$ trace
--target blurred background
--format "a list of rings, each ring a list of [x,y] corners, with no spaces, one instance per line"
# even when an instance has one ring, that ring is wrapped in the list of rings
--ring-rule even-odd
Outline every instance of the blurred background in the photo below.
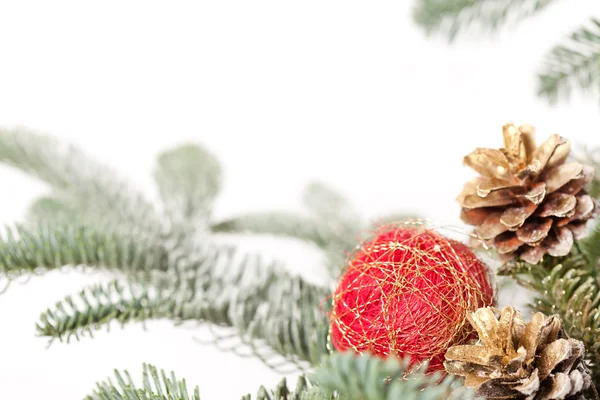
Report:
[[[316,180],[338,189],[366,218],[393,212],[418,214],[444,225],[461,225],[455,197],[473,173],[462,165],[462,157],[477,147],[500,147],[502,125],[509,122],[534,124],[540,140],[556,132],[579,144],[600,145],[600,105],[598,98],[577,92],[568,100],[552,106],[536,96],[535,73],[545,52],[592,15],[600,15],[600,2],[561,1],[521,24],[511,25],[491,36],[468,31],[450,46],[443,36],[427,38],[411,18],[412,1],[239,1],[222,0],[206,2],[106,1],[99,3],[75,1],[0,1],[0,127],[23,127],[77,144],[98,160],[109,164],[152,198],[157,198],[151,174],[157,152],[184,142],[198,142],[213,152],[224,165],[224,187],[216,202],[215,217],[222,218],[250,211],[299,209],[302,188]],[[143,326],[132,324],[71,344],[55,343],[47,350],[47,339],[35,337],[35,324],[40,312],[65,296],[105,277],[98,275],[56,271],[29,280],[26,285],[13,284],[0,298],[0,384],[3,398],[80,399],[115,368],[139,372],[143,361],[154,363],[200,385],[204,398],[238,398],[240,393],[256,391],[258,383],[274,386],[281,377],[256,359],[239,357],[196,342],[204,328],[176,327],[170,322],[154,321]],[[7,224],[22,220],[29,202],[48,187],[12,169],[0,165],[0,222]],[[250,243],[285,261],[291,269],[318,281],[322,256],[316,248],[291,240],[266,238]]]

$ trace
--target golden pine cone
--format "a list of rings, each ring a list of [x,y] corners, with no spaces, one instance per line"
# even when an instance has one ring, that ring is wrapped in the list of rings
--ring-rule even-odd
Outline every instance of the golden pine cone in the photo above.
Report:
[[[479,173],[480,177],[467,183],[458,199],[462,207],[461,217],[465,223],[476,226],[475,233],[480,240],[492,247],[506,260],[512,259],[516,256],[529,263],[536,264],[547,254],[556,257],[568,255],[575,240],[579,240],[588,234],[586,222],[597,214],[598,206],[596,202],[586,191],[585,186],[593,180],[594,169],[577,162],[566,162],[570,149],[570,142],[555,133],[537,148],[535,145],[533,126],[525,125],[518,128],[511,124],[503,126],[504,148],[498,149],[479,148],[464,158],[464,163]]]
[[[563,329],[561,320],[556,316],[548,317],[541,313],[536,313],[528,324],[524,323],[519,312],[509,306],[500,311],[490,308],[481,308],[474,312],[470,312],[467,316],[479,335],[479,341],[473,345],[456,345],[449,348],[446,353],[446,361],[444,365],[448,373],[466,377],[465,386],[477,388],[476,395],[491,399],[515,399],[538,400],[561,399],[575,400],[585,399],[585,392],[593,386],[590,372],[583,360],[585,349],[582,342],[568,337]],[[497,319],[495,312],[500,314]]]

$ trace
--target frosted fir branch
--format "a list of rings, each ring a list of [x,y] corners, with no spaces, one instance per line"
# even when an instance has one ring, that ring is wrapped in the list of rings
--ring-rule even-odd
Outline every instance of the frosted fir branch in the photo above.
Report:
[[[600,20],[591,18],[589,23],[573,32],[563,43],[552,48],[545,57],[541,71],[538,75],[538,94],[548,99],[551,103],[555,103],[560,99],[568,99],[575,87],[597,96],[600,88]]]
[[[218,233],[241,233],[264,234],[279,236],[283,236],[295,238],[313,243],[320,247],[325,247],[331,240],[329,232],[310,218],[291,213],[283,212],[265,212],[263,213],[250,213],[220,221],[212,226],[212,231]]]
[[[249,394],[241,397],[241,400],[393,400],[399,399],[408,400],[468,400],[474,398],[471,390],[461,387],[460,382],[454,378],[446,377],[441,383],[439,374],[426,375],[421,371],[407,373],[408,360],[389,359],[385,360],[365,354],[359,356],[348,354],[333,354],[323,359],[323,363],[309,379],[302,375],[298,377],[296,385],[292,391],[284,377],[275,388],[270,390],[261,385],[255,397]],[[136,385],[127,371],[114,371],[116,383],[109,379],[99,383],[94,391],[86,400],[200,400],[200,392],[197,386],[189,391],[185,380],[179,380],[173,372],[168,374],[151,365],[143,364],[142,386]]]
[[[409,358],[399,360],[393,357],[384,360],[378,357],[367,354],[356,355],[352,352],[335,353],[324,359],[321,365],[311,377],[312,381],[322,390],[338,394],[340,399],[353,400],[394,400],[398,399],[409,400],[464,400],[473,399],[474,395],[472,391],[463,387],[458,379],[448,376],[440,382],[441,377],[439,373],[426,375],[424,372],[427,365],[423,365],[421,369],[411,372],[409,367],[410,363]]]
[[[104,220],[127,222],[132,226],[144,227],[156,232],[160,227],[159,218],[153,205],[133,189],[129,182],[119,179],[119,174],[104,165],[95,162],[84,152],[72,145],[65,145],[51,137],[20,129],[10,130],[0,128],[0,162],[6,163],[46,182],[71,201],[80,210],[101,215]]]
[[[200,400],[200,394],[197,385],[192,391],[188,390],[187,385],[185,380],[179,380],[172,371],[168,376],[163,370],[157,370],[157,368],[151,365],[143,364],[142,387],[135,385],[128,371],[121,372],[114,370],[116,384],[110,379],[97,383],[96,388],[93,393],[85,398],[85,400],[192,400]]]
[[[167,214],[175,223],[188,224],[207,224],[210,217],[213,202],[220,189],[222,171],[218,161],[207,149],[195,144],[184,144],[160,153],[157,159],[157,164],[154,171],[154,176]]]
[[[10,278],[39,269],[54,269],[69,265],[75,266],[82,265],[118,270],[124,272],[139,272],[153,270],[166,270],[168,266],[168,254],[161,242],[149,234],[139,235],[134,231],[127,234],[112,232],[108,229],[98,231],[85,226],[79,226],[75,224],[42,224],[35,227],[27,227],[20,225],[6,228],[0,235],[0,273]]]
[[[264,265],[259,259],[251,257],[236,258],[236,254],[216,253],[192,267],[183,262],[179,267],[161,274],[156,273],[151,284],[132,284],[126,285],[116,282],[106,285],[95,285],[85,290],[77,296],[68,297],[41,315],[37,330],[41,335],[62,340],[78,339],[114,321],[122,323],[158,318],[167,318],[177,322],[195,320],[235,328],[241,346],[250,345],[255,355],[271,366],[273,352],[298,365],[305,361],[315,365],[326,352],[328,325],[326,316],[320,305],[326,298],[329,290],[308,283],[298,277],[290,275],[272,266]]]
[[[315,182],[306,187],[303,194],[303,203],[315,220],[334,238],[333,241],[343,244],[355,243],[359,232],[363,227],[362,219],[355,208],[339,193],[332,188],[322,183]]]
[[[144,364],[143,369],[141,386],[135,384],[128,371],[114,371],[116,383],[109,378],[104,381],[97,383],[96,388],[93,393],[85,398],[85,400],[201,400],[200,392],[197,386],[190,390],[184,379],[178,379],[174,373],[167,374],[164,370],[159,370],[152,365]],[[320,390],[312,385],[304,376],[299,376],[294,391],[289,388],[285,378],[272,390],[267,389],[263,386],[260,387],[256,396],[246,395],[240,399],[245,400],[337,400],[332,396],[326,395]]]
[[[538,13],[554,2],[552,0],[418,0],[413,10],[413,20],[425,30],[426,34],[430,35],[435,32],[440,32],[446,35],[449,41],[453,41],[459,33],[471,27],[475,27],[482,31],[494,32],[505,24],[515,23]]]

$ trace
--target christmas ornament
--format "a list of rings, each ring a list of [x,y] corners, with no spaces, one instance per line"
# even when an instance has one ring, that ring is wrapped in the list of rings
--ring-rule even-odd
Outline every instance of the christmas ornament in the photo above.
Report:
[[[467,311],[492,304],[494,294],[487,276],[488,270],[464,244],[446,238],[434,231],[423,227],[384,226],[378,231],[373,239],[365,244],[355,253],[334,294],[332,311],[330,316],[332,345],[339,351],[352,350],[359,352],[369,352],[380,356],[411,357],[413,363],[429,360],[429,371],[443,369],[443,354],[452,343],[461,343],[474,332],[465,319]]]
[[[469,321],[479,334],[479,343],[472,345],[455,345],[449,348],[446,355],[445,369],[449,373],[466,377],[465,385],[469,387],[477,387],[477,395],[490,399],[529,399],[533,400],[558,399],[584,399],[583,393],[592,386],[591,374],[583,360],[585,350],[582,342],[568,337],[563,329],[562,322],[556,315],[548,317],[541,313],[536,313],[528,324],[524,323],[519,312],[510,306],[500,311],[489,308],[483,308],[468,314]],[[495,312],[500,314],[497,319]]]
[[[458,200],[462,207],[462,218],[466,223],[477,226],[475,233],[479,239],[496,250],[507,261],[517,256],[528,263],[537,264],[546,253],[554,257],[567,256],[575,240],[585,237],[588,233],[586,222],[596,215],[597,204],[583,187],[593,180],[594,169],[577,162],[566,162],[570,149],[569,142],[555,133],[538,147],[535,146],[533,126],[525,125],[518,128],[511,124],[503,126],[504,148],[498,149],[479,148],[464,158],[464,163],[479,173],[480,177],[466,184]]]

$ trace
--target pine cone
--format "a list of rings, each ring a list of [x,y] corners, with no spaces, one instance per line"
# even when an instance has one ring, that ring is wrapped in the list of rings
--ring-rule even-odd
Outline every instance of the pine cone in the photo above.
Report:
[[[521,399],[532,400],[565,399],[574,400],[585,399],[584,392],[592,386],[590,372],[583,360],[585,350],[582,342],[568,337],[563,329],[561,320],[556,316],[549,317],[537,312],[529,323],[525,325],[519,312],[511,307],[504,308],[502,312],[488,307],[469,313],[468,318],[479,335],[479,341],[473,345],[456,345],[449,348],[446,353],[446,361],[444,365],[448,373],[466,377],[465,385],[469,387],[477,387],[477,395],[492,399]],[[498,320],[494,312],[501,314]]]
[[[583,188],[593,180],[594,169],[577,162],[566,162],[570,149],[569,142],[555,133],[539,147],[535,147],[533,127],[527,125],[516,128],[512,123],[503,126],[504,148],[498,149],[479,148],[464,158],[464,162],[482,176],[466,184],[458,200],[463,208],[461,217],[465,223],[476,226],[475,235],[489,246],[494,247],[506,261],[517,256],[529,263],[536,264],[547,254],[556,257],[568,255],[575,240],[579,240],[589,234],[585,223],[596,215],[598,208],[596,201]]]

